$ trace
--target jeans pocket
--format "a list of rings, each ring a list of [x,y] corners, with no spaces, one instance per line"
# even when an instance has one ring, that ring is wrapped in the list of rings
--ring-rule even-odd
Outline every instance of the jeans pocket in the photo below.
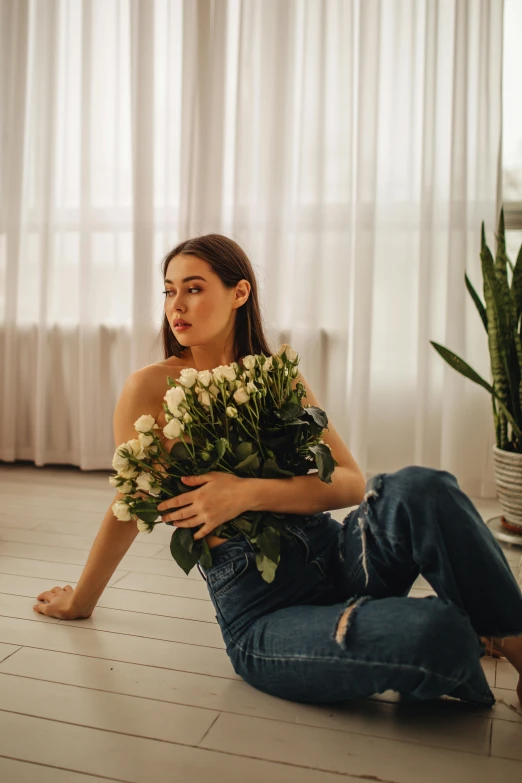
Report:
[[[215,598],[216,598],[228,591],[241,577],[247,571],[249,564],[249,558],[246,552],[237,551],[227,560],[209,569],[206,573],[208,584]]]

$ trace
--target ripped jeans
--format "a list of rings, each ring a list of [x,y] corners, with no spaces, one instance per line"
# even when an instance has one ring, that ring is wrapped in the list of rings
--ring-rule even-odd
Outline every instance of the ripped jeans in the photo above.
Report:
[[[345,518],[341,526],[327,511],[304,518],[290,529],[296,538],[281,538],[281,557],[273,583],[266,584],[257,570],[253,546],[240,534],[212,550],[213,565],[204,572],[228,654],[236,673],[255,688],[278,697],[306,703],[330,703],[395,690],[408,700],[436,699],[444,694],[487,707],[496,703],[479,661],[487,649],[478,637],[522,635],[522,595],[503,552],[469,498],[461,490],[455,477],[447,472],[413,465],[392,473],[378,474],[368,481],[364,501]],[[438,595],[421,598],[406,597],[418,574],[422,574]]]

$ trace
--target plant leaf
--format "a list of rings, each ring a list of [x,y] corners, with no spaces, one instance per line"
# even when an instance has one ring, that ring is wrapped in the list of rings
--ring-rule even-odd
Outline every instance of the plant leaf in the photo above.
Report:
[[[287,402],[278,410],[274,411],[274,415],[278,418],[285,422],[288,422],[295,418],[297,418],[301,416],[304,410],[304,408],[299,404]]]
[[[462,359],[444,347],[430,340],[432,345],[451,367],[466,377],[484,388],[495,397],[500,408],[512,426],[514,431],[518,437],[522,437],[522,431],[507,408],[491,386],[480,376]]]
[[[324,483],[332,484],[331,477],[337,463],[334,459],[330,450],[326,444],[318,444],[309,448],[309,451],[314,454],[319,477]]]
[[[238,460],[242,461],[252,454],[254,450],[254,444],[249,441],[243,441],[236,446],[233,450],[235,455]]]
[[[488,325],[487,314],[486,309],[480,298],[476,292],[466,273],[465,274],[465,281],[467,289],[471,296],[476,306],[485,328],[486,332],[488,331]]]
[[[316,406],[308,406],[304,408],[304,415],[310,416],[317,425],[323,429],[327,428],[328,424],[328,419],[325,411],[321,409]]]
[[[173,557],[178,564],[187,575],[197,562],[199,558],[199,547],[196,548],[192,546],[191,551],[187,551],[182,542],[184,538],[181,534],[188,532],[188,528],[178,528],[173,532],[170,543],[170,551]],[[191,544],[194,544],[193,539]]]
[[[252,454],[235,466],[234,470],[237,472],[250,474],[252,472],[255,476],[255,471],[257,471],[259,467],[260,463],[259,458],[257,452]]]
[[[188,446],[184,440],[176,442],[171,449],[169,453],[171,457],[180,461],[184,461],[191,460],[192,456],[189,450]]]
[[[277,568],[277,564],[273,563],[270,559],[259,553],[256,553],[256,561],[257,567],[261,574],[263,580],[268,583],[272,583],[274,580]]]
[[[217,462],[221,459],[225,453],[228,447],[228,442],[225,438],[221,438],[216,441],[214,445],[214,449]]]
[[[261,533],[257,538],[257,544],[262,554],[277,565],[280,561],[280,536],[279,531],[268,525],[265,525]]]
[[[201,554],[199,559],[203,568],[208,570],[212,565],[212,558],[210,549],[207,542],[205,538],[200,539],[202,548]]]
[[[267,458],[264,463],[261,474],[262,478],[290,478],[296,475],[294,472],[280,468],[275,460],[271,458]]]

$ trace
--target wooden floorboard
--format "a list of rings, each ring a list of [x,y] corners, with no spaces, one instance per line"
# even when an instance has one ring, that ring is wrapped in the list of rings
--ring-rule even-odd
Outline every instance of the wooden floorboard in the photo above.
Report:
[[[56,585],[77,584],[100,523],[115,494],[104,471],[88,473],[62,466],[41,468],[18,463],[0,465],[0,780],[4,783],[96,783],[103,780],[130,783],[178,781],[314,783],[371,780],[398,783],[486,783],[522,781],[522,709],[516,697],[517,672],[506,660],[482,659],[484,671],[498,702],[492,710],[473,708],[454,700],[405,705],[393,691],[339,705],[308,705],[271,697],[247,685],[234,671],[226,652],[206,586],[196,569],[187,577],[172,559],[168,546],[173,530],[160,525],[150,536],[138,536],[114,573],[91,619],[71,622],[46,617],[32,611],[38,593]],[[420,598],[434,593],[430,584],[420,576],[409,595]],[[501,545],[516,576],[522,548]],[[497,512],[496,501],[474,501],[485,519]],[[347,509],[331,513],[340,521]]]

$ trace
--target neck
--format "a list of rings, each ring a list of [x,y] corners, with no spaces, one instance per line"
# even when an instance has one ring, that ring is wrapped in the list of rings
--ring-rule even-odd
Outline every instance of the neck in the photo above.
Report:
[[[195,346],[188,348],[184,356],[187,365],[193,367],[199,371],[208,370],[212,370],[221,365],[228,365],[235,361],[234,357],[231,350],[225,351],[217,351],[208,346]]]

